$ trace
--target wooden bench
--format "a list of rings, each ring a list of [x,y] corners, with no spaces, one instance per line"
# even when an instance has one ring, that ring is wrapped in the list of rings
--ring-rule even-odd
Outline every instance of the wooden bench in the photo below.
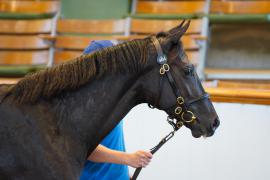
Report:
[[[12,34],[31,34],[48,33],[50,32],[52,28],[52,24],[51,19],[34,20],[28,21],[30,20],[12,20],[0,19],[1,29],[0,27],[0,32],[1,34],[5,33]]]
[[[191,1],[185,0],[187,1],[138,1],[136,6],[136,10],[135,13],[138,14],[164,14],[197,14],[204,13],[205,3],[204,1],[198,1],[200,0],[195,1]]]
[[[141,34],[147,34],[156,33],[162,31],[166,31],[180,24],[181,20],[180,19],[176,20],[168,20],[150,19],[132,19],[131,22],[131,26],[130,33]],[[202,30],[202,21],[199,19],[195,19],[193,20],[192,20],[189,28],[186,34],[200,34],[200,33]]]
[[[217,81],[217,86],[223,88],[231,88],[248,89],[255,89],[266,90],[270,90],[270,81],[262,81],[264,80],[257,81],[259,80],[253,81],[249,80],[245,81],[224,81],[221,80]]]
[[[215,0],[211,2],[211,6],[210,11],[211,13],[226,14],[269,14],[270,12],[270,1],[262,0],[244,1],[239,0],[221,1],[220,1]]]
[[[216,81],[213,86],[209,85],[212,83],[206,82],[204,86],[206,90],[210,95],[212,101],[217,102],[235,103],[250,104],[255,104],[270,105],[270,82],[268,81]]]
[[[57,35],[51,39],[54,43],[55,52],[54,55],[54,63],[56,64],[72,59],[81,55],[84,49],[89,45],[91,41],[96,40],[116,40],[120,37],[124,35],[125,31],[125,19],[111,20],[89,20],[67,19],[59,19],[57,23]]]
[[[17,1],[15,0],[9,1],[11,0],[1,0],[0,3],[0,9],[1,15],[5,13],[7,14],[14,15],[17,13],[21,15],[26,14],[56,14],[58,11],[60,7],[60,1],[36,1],[26,0],[22,1],[18,0]]]

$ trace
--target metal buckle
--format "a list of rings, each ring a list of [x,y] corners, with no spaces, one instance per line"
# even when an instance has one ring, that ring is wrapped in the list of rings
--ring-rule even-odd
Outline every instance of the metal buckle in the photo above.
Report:
[[[183,126],[183,122],[179,121],[176,123],[177,128],[179,129]]]
[[[170,68],[169,64],[166,63],[162,65],[163,68],[166,72],[170,70]]]
[[[175,114],[179,115],[182,111],[182,107],[179,106],[175,108]]]
[[[177,97],[177,101],[179,105],[180,103],[180,105],[184,103],[184,99],[181,95],[180,97]]]
[[[165,70],[162,66],[160,69],[160,74],[163,75],[164,75],[166,71]]]
[[[194,114],[192,113],[194,112],[188,111],[185,112],[191,114],[191,119],[189,120],[184,119],[184,113],[185,113],[184,111],[181,115],[182,120],[187,123],[189,123],[193,122],[196,118]]]

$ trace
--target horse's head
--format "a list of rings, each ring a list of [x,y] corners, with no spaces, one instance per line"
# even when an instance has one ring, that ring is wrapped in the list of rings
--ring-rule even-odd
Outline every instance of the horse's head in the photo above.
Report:
[[[167,32],[161,33],[151,37],[151,43],[149,43],[149,48],[152,53],[150,57],[150,61],[153,66],[150,76],[147,77],[147,83],[145,91],[147,91],[147,101],[151,105],[167,112],[169,116],[169,122],[175,126],[175,130],[179,128],[183,125],[190,128],[194,137],[206,136],[207,137],[213,135],[215,130],[219,125],[219,120],[215,110],[207,94],[203,88],[201,82],[196,73],[194,66],[190,63],[181,43],[181,38],[188,28],[190,23],[191,22],[182,22],[180,25],[172,29]]]

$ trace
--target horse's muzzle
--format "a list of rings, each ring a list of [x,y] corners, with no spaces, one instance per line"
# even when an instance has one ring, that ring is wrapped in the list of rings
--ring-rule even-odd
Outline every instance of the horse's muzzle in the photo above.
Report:
[[[212,137],[210,136],[214,135],[216,129],[219,127],[220,123],[218,116],[214,121],[211,127],[211,128],[210,132],[209,130],[206,136],[207,137]]]
[[[214,131],[219,127],[220,123],[218,116],[214,121],[213,125],[212,123],[212,128]]]

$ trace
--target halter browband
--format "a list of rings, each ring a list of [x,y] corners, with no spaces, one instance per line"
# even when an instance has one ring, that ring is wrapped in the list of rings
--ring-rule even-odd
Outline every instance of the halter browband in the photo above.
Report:
[[[166,74],[166,76],[170,84],[176,97],[176,105],[164,110],[170,115],[168,118],[168,122],[173,126],[175,130],[177,130],[182,127],[184,123],[191,123],[195,121],[197,119],[192,111],[188,110],[188,107],[192,104],[202,100],[207,99],[209,98],[209,94],[205,93],[199,97],[192,100],[187,103],[181,95],[180,90],[178,89],[174,79],[171,72],[170,71],[170,67],[168,63],[166,55],[163,52],[159,42],[157,38],[153,36],[152,41],[153,43],[157,52],[157,63],[160,64],[160,75],[162,75]],[[190,119],[186,119],[185,115],[190,115]],[[180,56],[181,59],[185,54]],[[174,117],[176,120],[176,122],[173,121]]]

